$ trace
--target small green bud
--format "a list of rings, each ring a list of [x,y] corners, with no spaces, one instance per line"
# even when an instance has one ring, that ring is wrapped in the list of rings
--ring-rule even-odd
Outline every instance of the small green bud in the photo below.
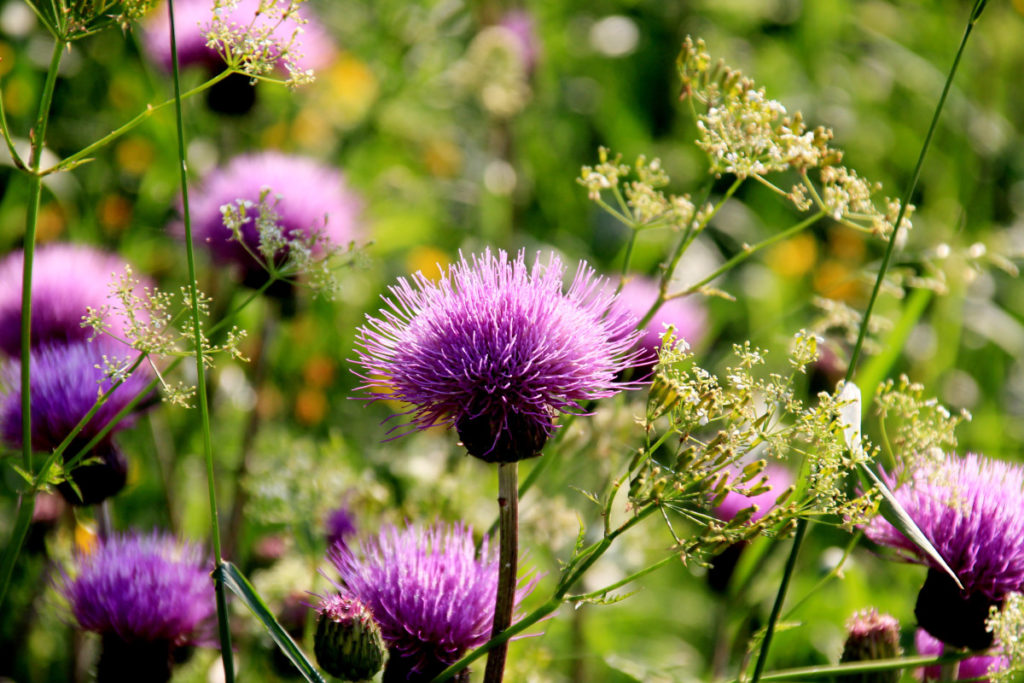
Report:
[[[383,667],[386,651],[379,627],[368,608],[356,598],[341,594],[335,594],[323,599],[318,609],[319,615],[315,637],[314,651],[320,667],[332,675],[345,680],[358,681],[370,679]]]

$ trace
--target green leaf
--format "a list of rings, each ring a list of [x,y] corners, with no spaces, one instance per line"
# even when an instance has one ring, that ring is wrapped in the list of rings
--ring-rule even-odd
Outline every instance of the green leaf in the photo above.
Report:
[[[957,586],[963,589],[959,579],[909,515],[882,479],[881,479],[862,458],[859,463],[859,468],[881,493],[883,499],[880,512],[884,518],[927,555],[933,562],[953,579]],[[848,383],[843,386],[839,398],[846,403],[840,409],[840,420],[848,448],[856,456],[862,455],[861,434],[861,394],[859,388],[854,383]]]
[[[933,546],[899,502],[888,487],[871,469],[867,464],[861,463],[861,469],[871,479],[882,495],[883,499],[883,504],[880,511],[884,518],[905,536],[909,540],[921,549],[934,563],[951,577],[959,588],[963,591],[963,586],[956,575]]]
[[[305,679],[311,683],[327,683],[323,677],[277,620],[253,587],[236,566],[223,560],[214,572],[220,581],[243,601],[243,602],[264,626],[280,649],[296,667]]]

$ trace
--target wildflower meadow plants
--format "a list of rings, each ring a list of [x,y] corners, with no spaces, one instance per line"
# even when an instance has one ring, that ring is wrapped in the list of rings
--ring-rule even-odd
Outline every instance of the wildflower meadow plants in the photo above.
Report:
[[[1024,339],[1017,276],[1024,183],[1016,150],[1018,85],[999,60],[1019,64],[1020,9],[974,0],[951,67],[950,9],[875,3],[855,8],[649,5],[484,7],[429,3],[212,0],[7,3],[0,10],[0,126],[9,162],[0,175],[0,465],[0,533],[0,678],[19,680],[327,680],[437,681],[804,680],[1013,680],[1023,669],[1024,500],[1020,460]],[[984,41],[985,72],[972,55]]]

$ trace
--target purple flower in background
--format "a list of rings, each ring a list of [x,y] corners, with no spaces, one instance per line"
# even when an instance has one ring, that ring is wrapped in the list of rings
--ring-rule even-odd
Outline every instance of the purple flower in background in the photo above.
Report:
[[[93,342],[76,342],[68,344],[53,344],[34,349],[31,355],[32,447],[38,451],[50,451],[58,446],[92,407],[100,395],[112,386],[112,381],[104,376],[104,356],[125,358],[125,346],[117,342],[99,339]],[[64,483],[58,487],[71,504],[92,504],[117,493],[125,484],[127,467],[124,457],[111,441],[113,433],[131,424],[128,418],[114,427],[96,446],[89,456],[98,457],[99,461],[81,465],[74,470],[73,477],[81,492],[81,498]],[[65,451],[65,457],[71,457],[101,431],[148,383],[149,375],[141,367],[116,389]],[[11,360],[3,370],[4,383],[10,388],[9,393],[0,396],[0,438],[13,448],[22,446],[22,419],[19,360]]]
[[[361,559],[345,546],[334,546],[328,555],[340,575],[342,591],[358,600],[368,608],[378,623],[390,654],[384,680],[429,680],[441,670],[459,659],[469,649],[483,644],[490,638],[498,579],[498,556],[485,536],[478,553],[475,547],[471,529],[461,524],[451,525],[437,524],[424,530],[412,525],[402,529],[387,525],[376,538],[365,539],[361,544]],[[536,581],[531,581],[517,589],[516,604],[531,591]]]
[[[716,516],[723,520],[731,520],[742,510],[753,506],[757,506],[757,511],[752,514],[751,521],[757,521],[770,511],[778,498],[793,482],[793,475],[784,466],[774,463],[768,463],[761,476],[767,479],[770,489],[754,496],[747,496],[737,490],[730,490],[722,501],[714,510]],[[759,477],[753,481],[738,485],[745,488],[751,488],[759,481]],[[743,468],[736,466],[733,476],[739,476]]]
[[[239,200],[250,202],[253,208],[247,211],[249,218],[242,228],[242,238],[253,253],[259,254],[260,239],[255,222],[261,195],[269,190],[266,200],[279,216],[279,223],[285,236],[300,234],[308,236],[317,231],[333,245],[342,247],[355,238],[357,232],[356,221],[362,203],[347,186],[344,177],[338,170],[305,157],[288,155],[278,152],[265,152],[237,157],[227,165],[212,171],[199,187],[193,189],[190,198],[194,235],[198,241],[207,243],[218,261],[238,263],[247,274],[263,273],[259,264],[233,236],[231,230],[225,226],[221,206],[236,205]],[[179,233],[184,233],[179,222],[173,229]]]
[[[68,601],[72,614],[81,629],[99,633],[104,641],[97,674],[99,682],[129,680],[168,681],[176,649],[195,644],[211,644],[211,622],[215,609],[213,585],[210,576],[211,565],[198,546],[181,543],[171,536],[154,532],[148,536],[134,533],[109,537],[88,552],[77,553],[70,568],[62,568],[57,583],[58,590]]]
[[[125,271],[125,262],[120,256],[82,245],[56,243],[38,247],[33,262],[32,311],[32,347],[37,348],[47,344],[83,341],[93,335],[93,329],[81,327],[88,306],[98,310],[109,303],[110,287],[114,275]],[[0,350],[12,357],[21,356],[20,339],[23,254],[20,250],[10,254],[0,262]],[[111,314],[106,319],[112,334],[122,337],[126,322],[122,316]]]
[[[652,365],[657,361],[657,352],[661,345],[661,336],[669,325],[674,326],[676,338],[684,340],[692,347],[700,343],[706,334],[707,318],[706,311],[691,297],[680,297],[664,302],[644,329],[639,345],[644,350],[645,364]],[[644,317],[659,296],[659,288],[657,283],[647,278],[635,277],[625,283],[618,297],[618,304],[639,320]]]
[[[177,50],[181,66],[198,65],[220,70],[223,66],[222,59],[215,49],[208,47],[205,33],[210,27],[213,17],[213,0],[177,0],[174,7]],[[301,25],[292,20],[283,22],[272,31],[271,38],[277,43],[283,45],[288,43],[296,29],[302,29],[294,45],[302,55],[295,64],[302,69],[318,69],[331,62],[336,51],[331,39],[319,21],[309,10],[308,5],[303,7],[301,15],[307,22]],[[170,23],[166,3],[149,13],[143,34],[143,48],[151,59],[168,71],[172,69],[170,39]],[[261,0],[240,0],[225,19],[241,28],[254,23],[256,28],[267,26],[266,13],[256,17]],[[275,0],[275,5],[283,7],[288,0]]]
[[[1006,657],[999,655],[981,655],[964,659],[959,662],[957,680],[976,679],[981,683],[988,683],[986,676],[993,667],[996,672],[1009,667],[1009,661]],[[942,654],[944,649],[943,642],[933,637],[923,629],[918,629],[915,636],[915,643],[918,654],[928,656],[937,656]],[[935,665],[921,669],[925,681],[941,681],[941,666]]]
[[[345,545],[348,538],[352,536],[357,531],[353,515],[346,503],[334,509],[329,513],[325,522],[325,527],[328,546],[330,548],[338,544]]]
[[[950,455],[940,464],[920,468],[911,474],[910,481],[895,490],[896,498],[963,584],[963,591],[914,544],[880,516],[867,525],[864,532],[874,542],[896,548],[907,561],[923,564],[930,568],[927,580],[919,595],[915,612],[921,626],[942,641],[954,646],[984,649],[992,643],[992,635],[983,628],[991,605],[1000,605],[1006,593],[1021,591],[1024,583],[1024,471],[1020,467],[969,453],[964,459]]]
[[[534,70],[540,57],[541,49],[540,39],[537,34],[534,17],[528,12],[521,9],[513,9],[503,15],[498,25],[510,32],[514,37],[519,48],[525,69],[528,73]]]
[[[388,307],[357,331],[358,363],[367,371],[361,389],[373,392],[370,399],[391,398],[411,404],[412,424],[422,429],[443,421],[454,424],[468,452],[487,461],[510,462],[537,455],[553,429],[556,413],[579,411],[579,402],[607,397],[638,384],[615,382],[616,375],[637,361],[635,319],[614,307],[615,297],[584,262],[579,265],[568,291],[563,291],[564,266],[556,254],[528,268],[522,251],[514,261],[504,252],[460,257],[436,282],[418,273],[390,288],[393,298],[384,298]]]

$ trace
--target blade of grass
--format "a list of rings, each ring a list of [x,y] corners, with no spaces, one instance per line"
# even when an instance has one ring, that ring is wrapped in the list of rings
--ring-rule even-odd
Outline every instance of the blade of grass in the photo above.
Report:
[[[872,311],[894,251],[897,236],[908,206],[915,190],[922,168],[942,111],[968,40],[988,0],[975,0],[954,60],[947,77],[919,155],[912,179],[904,195],[871,295],[862,320],[856,344],[852,353],[846,377],[847,383],[852,380],[867,331]],[[795,562],[808,522],[803,518],[798,521],[796,532],[787,565],[787,570],[782,579],[756,662],[752,683],[759,681],[767,658],[776,622],[787,590],[792,566]]]
[[[312,683],[326,683],[322,676],[283,627],[279,623],[266,604],[238,568],[230,562],[222,561],[214,571],[216,580],[232,591],[264,626],[280,650],[293,664],[306,680]]]

